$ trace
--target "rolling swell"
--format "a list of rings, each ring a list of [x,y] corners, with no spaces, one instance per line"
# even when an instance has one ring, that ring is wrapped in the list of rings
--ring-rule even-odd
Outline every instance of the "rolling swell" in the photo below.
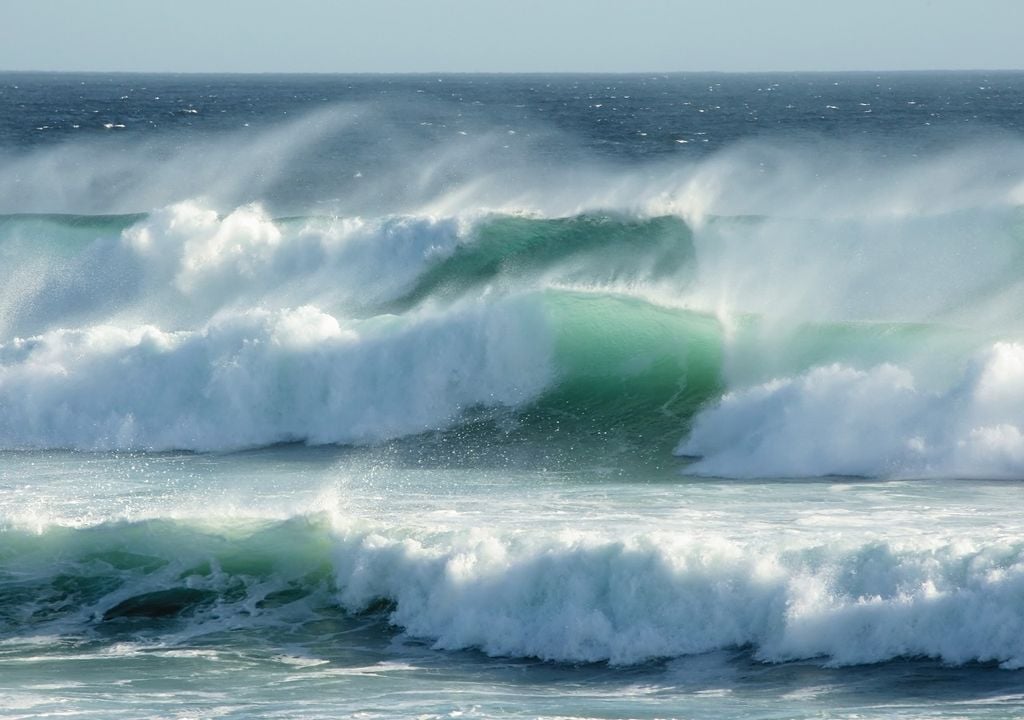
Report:
[[[743,213],[684,220],[675,215],[592,212],[563,218],[491,214],[273,218],[257,204],[224,213],[186,201],[139,216],[12,215],[0,217],[0,252],[11,271],[0,292],[0,448],[232,450],[281,443],[372,445],[410,439],[409,445],[465,447],[472,460],[495,446],[500,460],[516,448],[571,463],[576,457],[631,457],[663,465],[676,452],[699,459],[688,470],[706,475],[906,475],[1019,476],[1024,470],[1024,421],[1012,407],[991,398],[1019,396],[1019,308],[1020,214],[1015,206],[832,219]]]
[[[106,523],[78,529],[50,527],[38,534],[11,528],[0,535],[3,582],[0,598],[0,637],[60,633],[71,638],[109,632],[144,635],[158,628],[163,642],[189,641],[198,635],[269,625],[291,626],[295,640],[317,632],[316,621],[338,612],[383,614],[391,625],[440,649],[478,648],[491,655],[541,658],[554,661],[629,664],[726,648],[749,647],[759,660],[774,662],[815,657],[835,666],[874,663],[902,657],[925,656],[956,664],[992,660],[1012,669],[1024,664],[1019,599],[1023,583],[1024,549],[1016,542],[971,543],[961,538],[922,538],[921,543],[876,541],[824,545],[792,540],[766,544],[757,539],[730,539],[709,534],[663,533],[628,535],[543,531],[530,534],[478,529],[431,531],[362,525],[346,518],[311,515],[270,522],[201,524],[164,520]]]

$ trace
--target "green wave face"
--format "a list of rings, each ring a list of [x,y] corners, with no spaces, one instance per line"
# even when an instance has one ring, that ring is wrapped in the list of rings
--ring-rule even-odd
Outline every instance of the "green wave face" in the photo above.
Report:
[[[543,397],[536,411],[555,423],[563,419],[579,429],[614,442],[649,448],[654,455],[671,445],[696,409],[722,392],[722,340],[720,324],[713,318],[695,313],[658,307],[637,299],[607,295],[550,293],[549,308],[557,336],[555,357],[560,377],[556,388]]]
[[[55,228],[80,228],[103,232],[119,232],[131,226],[146,217],[146,213],[110,214],[88,215],[57,213],[15,213],[13,214],[0,214],[0,232],[12,226],[32,226],[41,227],[49,225]]]
[[[722,349],[719,324],[709,316],[660,307],[635,298],[600,292],[540,290],[555,339],[555,379],[553,387],[532,405],[497,423],[471,423],[458,431],[462,443],[508,446],[554,443],[550,459],[574,454],[580,447],[604,457],[629,455],[641,461],[664,462],[690,416],[703,404],[720,393]],[[402,309],[427,301],[451,300],[485,287],[511,289],[556,283],[607,286],[619,283],[659,281],[668,278],[685,287],[696,268],[691,231],[683,220],[672,215],[645,219],[602,215],[584,215],[553,219],[494,217],[477,226],[471,240],[424,272],[412,290],[395,304]]]
[[[55,254],[75,254],[97,238],[115,236],[145,218],[147,214],[100,215],[45,214],[0,214],[0,252],[11,252],[14,247],[23,246],[20,251],[24,256]]]
[[[637,299],[614,295],[545,290],[541,298],[554,340],[554,376],[547,390],[525,407],[498,409],[470,408],[454,429],[394,442],[391,447],[417,464],[488,464],[570,469],[583,460],[589,465],[627,473],[640,466],[652,471],[679,467],[671,452],[695,412],[722,393],[722,338],[719,322],[705,315],[659,307]]]
[[[452,299],[487,284],[537,284],[551,279],[551,273],[559,281],[585,283],[612,283],[639,279],[652,280],[678,275],[683,283],[693,270],[695,257],[691,231],[682,219],[671,216],[643,219],[602,215],[581,215],[567,218],[543,219],[503,216],[493,217],[476,227],[470,239],[424,272],[409,292],[395,302],[394,309],[404,309],[429,299],[438,300]]]
[[[285,522],[205,528],[168,520],[106,523],[86,528],[51,527],[40,533],[8,529],[0,542],[3,588],[0,594],[0,633],[31,628],[58,632],[91,626],[101,631],[138,630],[195,616],[208,617],[229,608],[256,616],[287,604],[329,603],[331,538],[325,523],[315,518],[298,518]]]

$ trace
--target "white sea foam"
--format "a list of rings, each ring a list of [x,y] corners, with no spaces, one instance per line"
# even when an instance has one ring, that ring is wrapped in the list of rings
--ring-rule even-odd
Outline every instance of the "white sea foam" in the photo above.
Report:
[[[53,331],[0,345],[0,446],[9,447],[141,448],[225,449],[287,441],[360,443],[371,442],[447,426],[469,407],[517,405],[532,399],[550,380],[551,344],[542,310],[536,298],[513,297],[494,304],[469,303],[443,313],[381,318],[363,322],[342,321],[311,306],[279,311],[252,310],[222,315],[196,331],[167,332],[150,325],[125,329],[108,325]]]
[[[450,254],[461,241],[470,220],[424,216],[389,216],[375,219],[351,218],[315,218],[278,224],[258,205],[245,205],[222,217],[202,203],[184,202],[161,209],[123,233],[123,243],[142,258],[146,271],[160,284],[170,284],[191,303],[216,308],[225,304],[240,305],[299,297],[365,303],[390,299],[403,290],[431,263]]]
[[[1024,345],[1001,341],[975,357],[958,382],[940,392],[921,389],[912,373],[889,363],[862,370],[839,364],[816,367],[801,375],[781,378],[726,394],[715,406],[698,415],[689,434],[676,450],[680,454],[702,456],[686,470],[696,474],[743,477],[844,475],[887,476],[1022,477],[1024,467]]]
[[[436,647],[449,649],[475,647],[495,655],[532,656],[559,661],[625,664],[749,645],[760,660],[773,661],[820,657],[836,665],[880,662],[902,656],[930,656],[949,662],[998,661],[1009,667],[1024,666],[1024,619],[1019,600],[1024,588],[1024,550],[1018,545],[977,546],[963,541],[901,545],[882,542],[852,545],[787,547],[785,542],[742,542],[713,536],[664,533],[615,539],[583,535],[502,536],[480,530],[436,537],[397,538],[375,533],[344,537],[336,552],[335,564],[341,604],[356,611],[382,597],[397,603],[390,619],[414,636],[432,639]]]
[[[405,216],[361,217],[314,217],[275,221],[259,204],[242,205],[223,217],[203,202],[186,201],[158,209],[122,232],[28,221],[8,227],[0,239],[12,263],[11,278],[0,292],[0,341],[11,334],[26,335],[75,324],[158,324],[176,329],[193,328],[206,322],[223,309],[240,310],[257,307],[275,309],[314,304],[325,309],[360,308],[392,300],[407,291],[424,270],[453,252],[470,234],[475,221],[471,213],[460,217]]]

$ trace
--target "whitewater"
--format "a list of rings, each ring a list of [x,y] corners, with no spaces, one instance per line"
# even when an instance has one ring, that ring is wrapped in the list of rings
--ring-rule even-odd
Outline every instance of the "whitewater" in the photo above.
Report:
[[[0,641],[0,717],[33,718],[68,712],[85,717],[1016,717],[1024,705],[1024,524],[1018,509],[1024,457],[1024,80],[1020,73],[822,75],[205,77],[0,74]]]

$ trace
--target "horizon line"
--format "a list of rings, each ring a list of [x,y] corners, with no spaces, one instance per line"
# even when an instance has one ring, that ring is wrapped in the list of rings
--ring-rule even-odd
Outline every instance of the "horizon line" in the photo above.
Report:
[[[871,74],[979,73],[983,72],[1004,73],[1024,72],[1024,67],[1014,68],[980,68],[859,69],[825,69],[709,70],[542,70],[517,71],[513,70],[473,71],[442,70],[358,71],[262,70],[243,71],[235,70],[130,70],[84,69],[69,70],[0,68],[0,74],[52,74],[75,75],[110,74],[123,75],[169,75],[298,76],[517,76],[624,76],[647,75],[747,75],[770,74]]]

